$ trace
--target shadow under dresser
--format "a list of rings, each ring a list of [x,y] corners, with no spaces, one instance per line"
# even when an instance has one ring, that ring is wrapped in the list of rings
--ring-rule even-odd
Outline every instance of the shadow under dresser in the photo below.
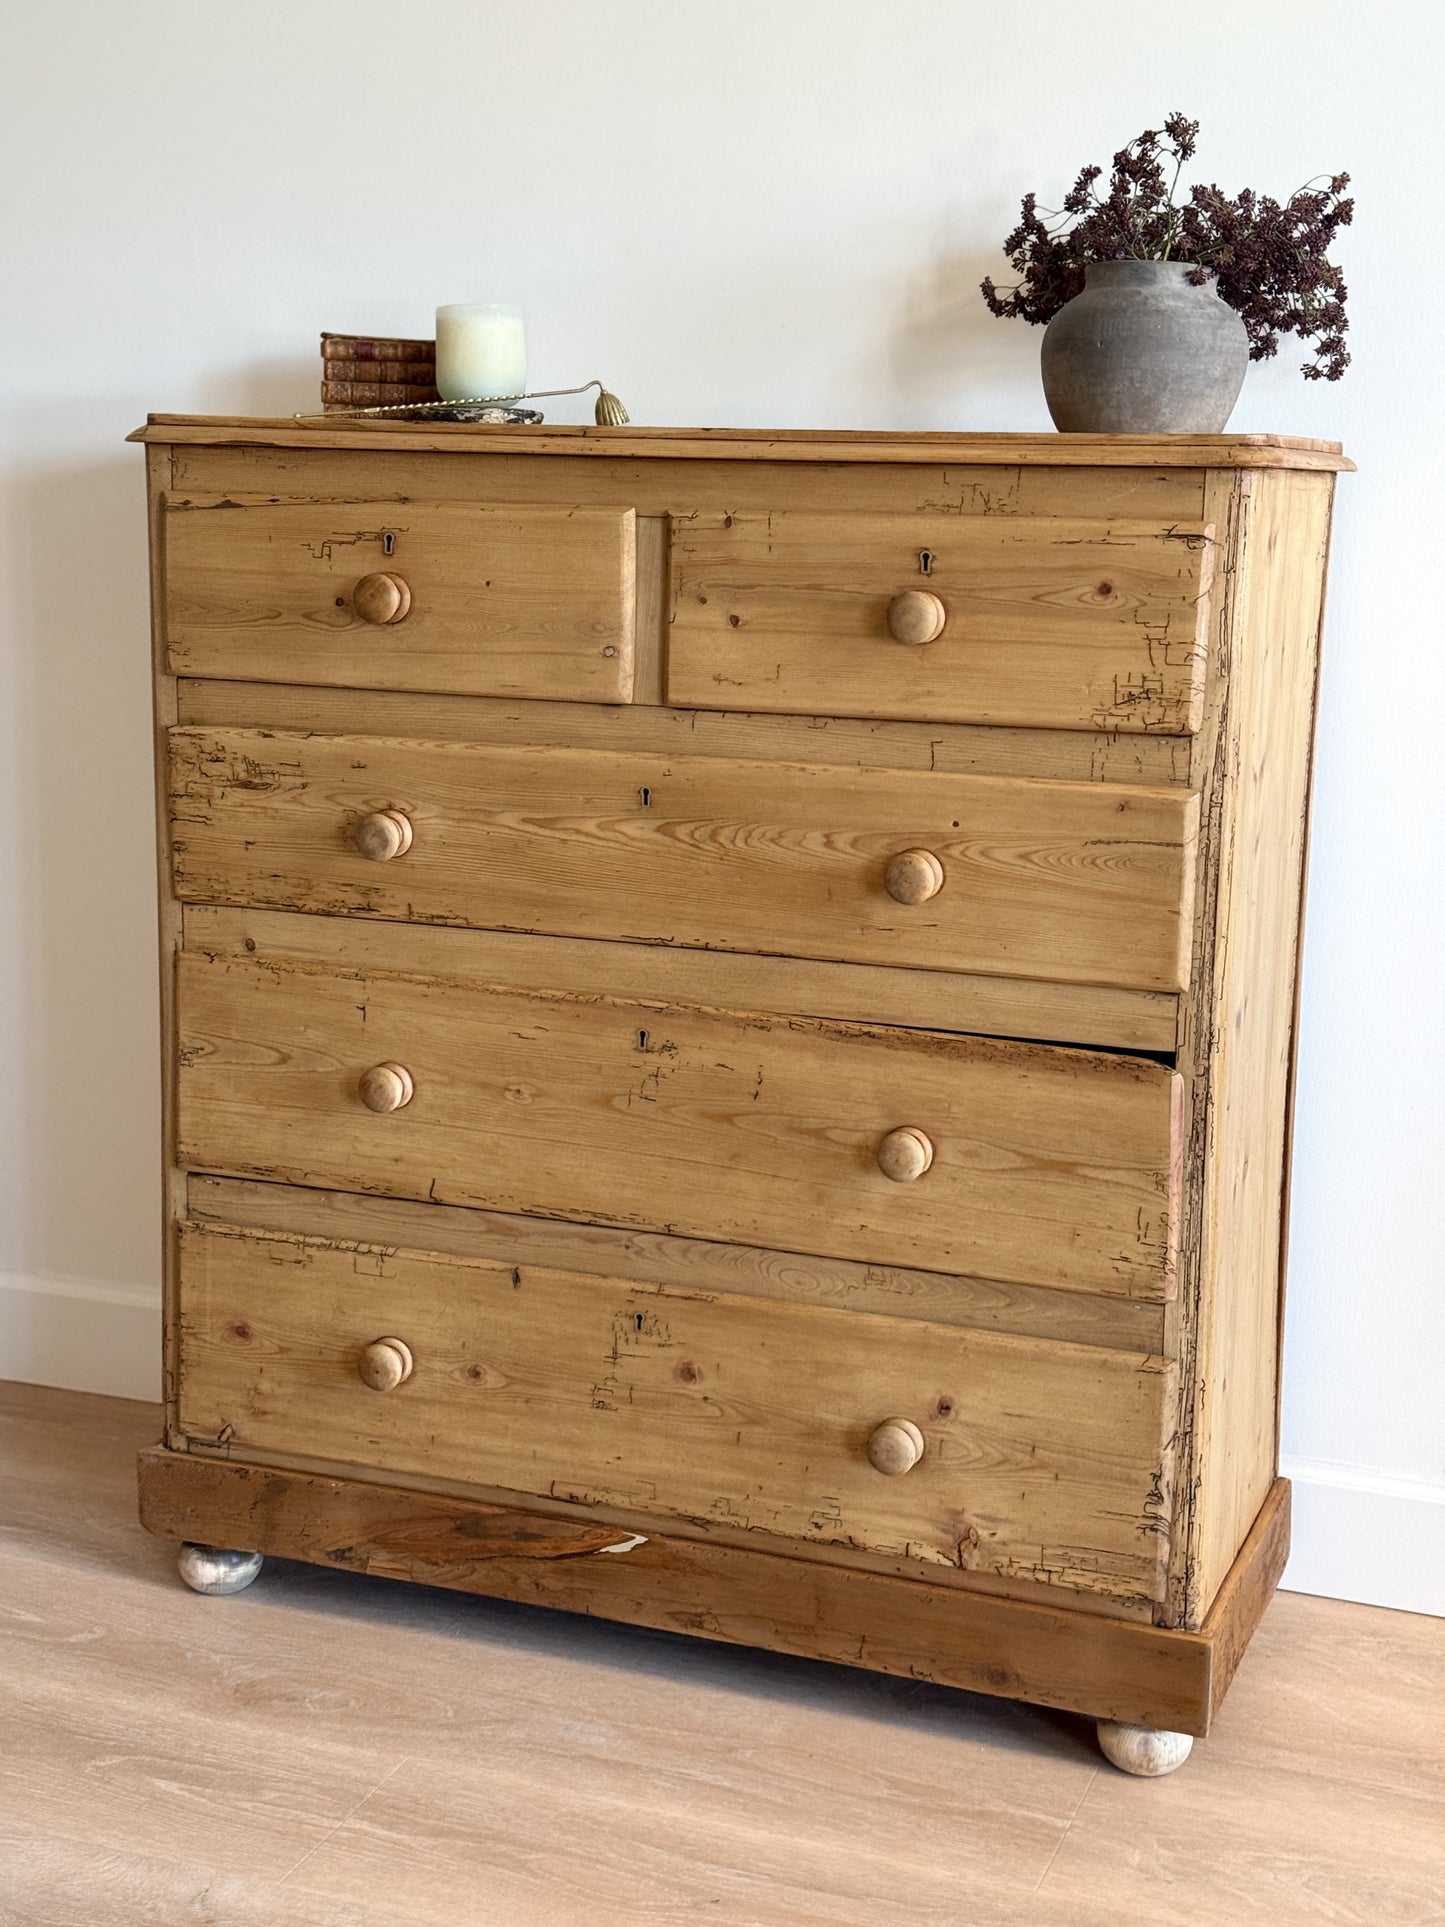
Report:
[[[1276,1457],[1284,1203],[1311,736],[1336,445],[1276,438],[786,433],[154,418],[149,426],[165,1045],[166,1441],[141,1458],[142,1520],[184,1544],[181,1572],[199,1590],[238,1591],[269,1553],[880,1669],[1092,1714],[1116,1765],[1164,1772],[1205,1732],[1285,1562],[1289,1502]]]

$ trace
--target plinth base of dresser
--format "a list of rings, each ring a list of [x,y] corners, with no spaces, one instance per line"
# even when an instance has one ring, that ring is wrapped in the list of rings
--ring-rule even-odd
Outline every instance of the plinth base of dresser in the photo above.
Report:
[[[1058,1605],[1025,1602],[772,1552],[656,1534],[366,1482],[193,1456],[156,1446],[139,1456],[140,1517],[145,1528],[160,1536],[557,1608],[644,1626],[846,1664],[1183,1734],[1205,1735],[1284,1567],[1289,1541],[1290,1485],[1278,1478],[1199,1632],[1174,1631]]]

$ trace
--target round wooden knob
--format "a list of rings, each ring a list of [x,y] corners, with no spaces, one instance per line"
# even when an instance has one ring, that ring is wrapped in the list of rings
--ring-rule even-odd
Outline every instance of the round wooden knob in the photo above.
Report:
[[[358,1362],[358,1371],[362,1382],[374,1391],[383,1392],[391,1391],[408,1379],[414,1370],[413,1354],[405,1341],[395,1337],[383,1337],[364,1347]]]
[[[385,810],[369,814],[359,819],[352,829],[352,840],[355,847],[363,856],[376,861],[387,861],[404,854],[412,846],[413,834],[411,823],[402,812],[394,810]]]
[[[915,589],[900,593],[890,602],[887,613],[888,628],[895,640],[910,645],[919,645],[933,641],[942,633],[947,615],[945,605],[937,595],[929,591]]]
[[[883,1138],[876,1152],[877,1165],[886,1177],[900,1183],[914,1181],[927,1172],[933,1160],[934,1146],[924,1131],[911,1127],[902,1127],[891,1131]]]
[[[933,853],[922,849],[913,849],[894,855],[886,866],[884,881],[888,893],[897,903],[915,905],[925,902],[937,894],[943,887],[945,875],[942,863]]]
[[[867,1455],[874,1468],[886,1476],[895,1477],[909,1472],[924,1456],[925,1443],[922,1433],[914,1423],[904,1418],[891,1418],[884,1421],[873,1430],[867,1442]]]
[[[378,572],[365,575],[356,584],[352,593],[352,607],[360,620],[379,625],[393,624],[405,619],[411,605],[411,591],[403,578],[390,573]]]
[[[363,1103],[375,1113],[395,1112],[410,1102],[414,1093],[414,1084],[410,1072],[399,1063],[388,1062],[371,1067],[362,1073],[358,1085],[358,1093]]]

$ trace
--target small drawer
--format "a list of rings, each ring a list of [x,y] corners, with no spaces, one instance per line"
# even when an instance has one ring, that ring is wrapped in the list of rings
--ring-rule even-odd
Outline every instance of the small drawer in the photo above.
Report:
[[[696,707],[1187,735],[1199,726],[1214,541],[1205,525],[984,515],[750,513],[674,518],[668,692],[671,703]]]
[[[1143,1601],[1160,1598],[1168,1539],[1172,1368],[1160,1358],[657,1284],[214,1226],[180,1227],[180,1426],[191,1439],[242,1455],[283,1453],[737,1530],[751,1530]]]
[[[1180,789],[838,768],[584,750],[536,749],[189,727],[170,732],[174,876],[180,899],[936,969],[1159,992],[1187,984],[1197,797]]]
[[[349,501],[299,503],[171,496],[165,509],[165,613],[170,667],[174,674],[379,689],[619,703],[631,699],[635,632],[635,516],[631,509]]]
[[[1116,1054],[480,984],[263,957],[243,959],[186,952],[178,958],[178,1129],[181,1161],[194,1169],[628,1227],[1134,1298],[1165,1298],[1172,1290],[1178,1221],[1179,1080],[1157,1062]]]

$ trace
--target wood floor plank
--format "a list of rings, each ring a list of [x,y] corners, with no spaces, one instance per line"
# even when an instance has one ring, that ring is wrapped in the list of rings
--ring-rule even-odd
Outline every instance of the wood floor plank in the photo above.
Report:
[[[1262,1766],[1202,1748],[1177,1781],[1130,1784],[1123,1776],[1100,1774],[1089,1787],[1078,1815],[1040,1888],[1041,1920],[1067,1927],[1117,1927],[1118,1922],[1173,1919],[1201,1927],[1434,1927],[1445,1920],[1445,1811],[1439,1801],[1277,1765]]]
[[[245,1875],[219,1875],[204,1858],[165,1859],[68,1838],[30,1834],[0,1825],[0,1918],[7,1927],[214,1927],[408,1927],[404,1917],[372,1900],[362,1909],[353,1901],[338,1902]]]
[[[1294,1771],[1439,1801],[1443,1901],[1445,1897],[1445,1743],[1445,1620],[1294,1594],[1277,1596],[1276,1607],[1265,1616],[1210,1738],[1210,1756],[1224,1755],[1243,1769]]]
[[[1134,1782],[1101,1766],[1087,1721],[915,1682],[276,1560],[238,1599],[203,1600],[179,1588],[169,1546],[142,1533],[134,1514],[134,1452],[159,1434],[156,1407],[0,1385],[0,1691],[0,1921],[7,1927],[534,1927],[834,1927],[954,1927],[962,1918],[1015,1927],[1430,1927],[1445,1920],[1445,1622],[1284,1594],[1272,1603],[1210,1738],[1171,1780]]]
[[[976,1918],[1031,1891],[1041,1876],[1094,1769],[1078,1759],[1026,1758],[980,1746],[964,1762],[947,1727],[893,1729],[884,1748],[871,1717],[814,1708],[806,1737],[781,1712],[759,1732],[756,1705],[746,1709],[746,1733],[724,1713],[721,1735],[712,1724],[730,1697],[723,1688],[648,1681],[645,1696],[614,1678],[579,1703],[569,1723],[539,1734],[490,1733],[485,1764],[412,1759],[319,1848],[294,1878],[309,1892],[365,1901],[406,1854],[410,1872],[404,1904],[419,1922],[463,1919],[480,1874],[497,1921],[619,1927],[697,1919],[794,1927],[871,1927],[883,1920],[956,1927],[960,1896],[967,1893]]]
[[[50,1673],[23,1692],[14,1677],[0,1693],[0,1725],[5,1733],[5,1757],[0,1762],[0,1806],[11,1823],[38,1834],[66,1813],[57,1830],[93,1844],[172,1855],[203,1839],[208,1861],[220,1871],[277,1880],[322,1842],[390,1771],[354,1748],[320,1747],[298,1732],[289,1733],[279,1750],[268,1739],[266,1725],[227,1718],[215,1707],[200,1717],[180,1715],[166,1700],[163,1661],[145,1691],[121,1689],[106,1697],[69,1690]]]

